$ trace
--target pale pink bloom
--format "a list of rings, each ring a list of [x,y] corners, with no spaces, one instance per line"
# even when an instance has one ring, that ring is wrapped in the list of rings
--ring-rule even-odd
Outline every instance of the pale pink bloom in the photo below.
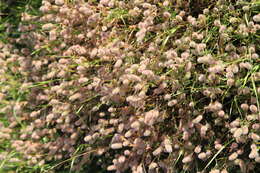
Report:
[[[145,118],[144,123],[146,123],[146,124],[151,126],[152,125],[155,123],[159,116],[159,111],[157,110],[152,110],[150,111],[145,113]]]

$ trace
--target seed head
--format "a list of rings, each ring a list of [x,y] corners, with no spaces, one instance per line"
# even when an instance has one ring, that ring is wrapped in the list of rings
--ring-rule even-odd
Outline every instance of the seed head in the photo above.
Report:
[[[195,147],[194,152],[196,153],[200,153],[201,151],[201,146],[199,145]]]
[[[44,24],[42,27],[43,30],[50,30],[54,28],[54,25],[50,23],[46,23],[48,24]]]
[[[240,106],[243,111],[247,111],[249,109],[249,105],[244,103],[245,104],[241,104],[241,106]]]
[[[145,116],[144,123],[151,126],[152,125],[153,125],[159,116],[159,111],[157,110],[152,110],[150,111],[145,113]]]
[[[113,143],[115,144],[111,144],[111,148],[114,149],[121,149],[123,147],[122,143]]]
[[[245,11],[246,12],[250,10],[250,7],[248,6],[244,6],[242,7],[243,11]]]
[[[260,14],[256,14],[258,15],[253,16],[253,20],[256,22],[260,22]]]
[[[260,124],[255,123],[255,124],[252,125],[252,127],[254,130],[258,130],[260,128]]]
[[[210,173],[220,173],[220,170],[216,169],[214,169],[209,172]]]
[[[182,162],[184,163],[188,163],[192,161],[193,159],[192,154],[189,155],[183,158]]]
[[[87,135],[84,139],[85,142],[88,142],[92,140],[92,136],[91,135]]]
[[[257,106],[253,105],[249,105],[251,106],[249,108],[252,113],[257,113],[258,111],[258,110]]]
[[[172,147],[171,143],[169,139],[165,139],[164,141],[164,145],[166,152],[171,153],[172,151]]]
[[[139,129],[140,125],[139,121],[135,121],[131,124],[131,128],[135,129]]]
[[[120,156],[118,159],[119,164],[120,163],[124,163],[126,161],[126,157],[124,156]]]
[[[158,167],[157,163],[153,162],[151,164],[150,162],[149,169],[150,170],[152,170]]]
[[[116,166],[115,165],[111,165],[107,167],[107,171],[111,171],[116,170]]]
[[[242,128],[237,128],[239,129],[236,129],[235,133],[234,131],[234,136],[235,138],[239,138],[243,133],[243,132]]]
[[[236,152],[232,154],[227,158],[231,161],[232,161],[236,159],[237,159],[238,155]]]
[[[249,153],[249,158],[252,159],[259,157],[259,154],[257,150],[251,150],[250,155]]]
[[[259,141],[260,140],[260,136],[259,135],[255,133],[252,133],[250,134],[252,139],[255,141]]]
[[[153,154],[154,156],[158,156],[162,151],[162,147],[161,146],[159,147],[155,150],[154,149]]]
[[[117,60],[114,66],[114,68],[119,68],[122,64],[123,63],[122,59],[118,59],[120,60]]]

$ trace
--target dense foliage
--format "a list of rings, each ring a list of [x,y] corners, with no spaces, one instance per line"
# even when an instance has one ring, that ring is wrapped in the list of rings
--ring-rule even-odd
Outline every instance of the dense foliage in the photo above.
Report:
[[[75,172],[83,171],[102,172],[110,171],[143,173],[164,172],[209,172],[213,173],[240,172],[260,172],[260,98],[260,50],[260,2],[253,0],[240,0],[236,1],[220,0],[216,1],[196,0],[123,0],[90,0],[86,2],[82,0],[43,0],[38,12],[33,10],[26,10],[21,15],[18,29],[8,22],[4,27],[6,40],[0,44],[0,110],[1,122],[0,126],[1,162],[0,169],[5,170],[48,172],[61,170]]]

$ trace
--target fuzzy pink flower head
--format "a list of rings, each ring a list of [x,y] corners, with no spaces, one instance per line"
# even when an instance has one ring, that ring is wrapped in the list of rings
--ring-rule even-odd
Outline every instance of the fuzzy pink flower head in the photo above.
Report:
[[[166,152],[171,153],[173,151],[172,146],[172,145],[169,139],[166,138],[164,141],[164,145]]]
[[[260,22],[260,14],[256,14],[258,15],[253,16],[253,20],[256,22]]]
[[[121,149],[123,147],[122,143],[113,143],[115,144],[111,144],[111,148],[114,149]]]
[[[199,145],[195,147],[194,152],[196,153],[200,153],[202,149],[200,145]]]
[[[232,154],[227,158],[231,161],[235,160],[238,156],[239,155],[235,152],[235,153]]]
[[[155,150],[153,151],[153,155],[155,156],[159,156],[157,155],[161,154],[162,150],[162,147],[160,146]]]
[[[150,162],[149,169],[149,170],[153,170],[158,167],[158,164],[154,162],[152,162],[151,164]]]
[[[42,29],[45,30],[50,30],[54,28],[55,26],[55,25],[51,23],[47,23],[47,24],[42,25]]]
[[[211,111],[213,111],[213,112],[221,110],[223,106],[220,102],[216,101],[214,102],[209,104],[209,106],[205,107]]]
[[[150,111],[145,113],[145,116],[144,123],[150,126],[151,126],[155,123],[159,116],[159,111],[157,110],[152,110]]]
[[[192,161],[193,157],[192,158],[192,154],[188,155],[187,156],[183,158],[182,162],[184,163],[188,163]]]
[[[55,0],[55,4],[60,6],[64,4],[64,0]]]
[[[111,171],[116,170],[116,166],[115,165],[111,165],[107,167],[107,171]]]
[[[213,59],[212,55],[209,54],[198,58],[197,61],[199,63],[207,64],[211,64],[215,63],[214,58]]]

